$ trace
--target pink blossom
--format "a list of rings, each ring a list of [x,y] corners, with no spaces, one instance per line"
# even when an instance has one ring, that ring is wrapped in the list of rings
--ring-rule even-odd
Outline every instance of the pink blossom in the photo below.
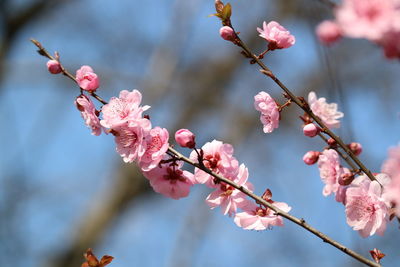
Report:
[[[246,195],[240,191],[225,183],[222,182],[218,184],[217,189],[213,192],[206,198],[206,202],[212,209],[220,205],[222,211],[224,215],[228,214],[230,216],[237,212],[237,208],[243,208],[247,203]],[[243,163],[239,168],[238,175],[235,177],[230,177],[230,179],[240,186],[243,186],[251,191],[254,187],[247,181],[248,177],[248,170]]]
[[[340,26],[344,35],[354,38],[366,38],[375,41],[381,38],[386,31],[392,26],[394,20],[398,14],[395,7],[395,1],[391,0],[344,0],[342,5],[339,5],[335,11],[337,22]]]
[[[376,181],[371,181],[366,177],[358,178],[360,182],[352,184],[346,191],[346,209],[347,223],[355,230],[357,230],[362,237],[367,237],[376,233],[380,235],[383,235],[386,228],[386,225],[389,218],[388,209],[384,199],[382,197],[382,189],[380,184]]]
[[[76,106],[81,113],[81,115],[84,120],[86,125],[92,130],[92,134],[97,136],[101,134],[102,130],[102,126],[100,125],[100,121],[98,117],[99,113],[95,108],[94,104],[93,103],[90,98],[82,94],[76,98],[75,103]]]
[[[84,90],[93,92],[94,91],[99,87],[99,79],[97,75],[90,66],[85,65],[80,68],[76,73],[76,80],[79,86]]]
[[[146,149],[144,153],[139,160],[139,165],[143,171],[148,171],[156,167],[162,159],[168,149],[169,145],[168,141],[169,135],[168,131],[164,128],[156,127],[152,129],[146,137],[145,135],[146,143]]]
[[[320,176],[322,180],[325,184],[323,191],[323,195],[326,196],[330,195],[332,193],[336,193],[339,187],[338,179],[343,172],[343,170],[340,165],[338,153],[332,149],[328,149],[323,151],[318,160],[318,165],[320,172]]]
[[[181,129],[175,132],[175,139],[178,144],[182,147],[186,147],[191,149],[195,148],[196,143],[195,142],[195,136],[192,132],[187,129]]]
[[[109,128],[113,128],[127,123],[132,120],[136,120],[141,118],[144,111],[150,108],[150,106],[140,106],[142,98],[141,94],[138,90],[134,90],[131,92],[124,90],[119,93],[119,98],[115,97],[111,98],[108,104],[104,105],[102,109],[103,117],[101,121],[102,126]]]
[[[275,215],[275,213],[272,209],[262,207],[257,205],[253,202],[248,202],[247,206],[243,208],[243,212],[236,214],[234,220],[237,226],[241,227],[247,230],[264,230],[273,226],[283,226],[283,221],[282,217]],[[271,200],[271,204],[285,212],[288,212],[292,209],[286,203],[280,202],[275,202]]]
[[[396,206],[395,212],[397,216],[400,216],[400,145],[389,149],[389,155],[383,164],[382,168],[382,172],[388,174],[391,178],[391,182],[385,186],[385,192],[384,197],[390,202],[395,204]]]
[[[202,147],[203,155],[203,163],[205,166],[213,171],[226,177],[236,177],[238,169],[239,164],[235,157],[233,157],[234,149],[230,144],[225,144],[220,141],[214,140],[212,142],[208,142]],[[205,184],[210,187],[215,188],[214,177],[197,168],[195,170],[194,176],[197,183]],[[193,161],[198,162],[198,157],[196,152],[192,150],[190,157]]]
[[[280,115],[277,103],[275,101],[269,94],[263,91],[261,91],[255,96],[254,97],[254,105],[255,109],[261,112],[260,120],[264,126],[263,129],[264,133],[271,133],[274,129],[279,127],[279,123]]]
[[[56,74],[61,73],[62,69],[60,63],[56,60],[49,60],[47,63],[47,67],[49,72],[53,74]]]
[[[151,124],[149,120],[145,119],[136,119],[138,120],[133,120],[128,123],[113,128],[111,132],[115,137],[115,141],[117,146],[117,151],[123,158],[124,162],[132,162],[143,156],[146,150],[147,146],[147,142],[146,138],[150,133],[151,128]]]
[[[324,98],[317,98],[316,94],[313,91],[309,93],[308,98],[308,102],[313,113],[319,117],[326,125],[329,128],[338,128],[340,127],[340,123],[339,119],[343,117],[343,113],[338,111],[337,108],[337,104],[335,103],[326,103],[326,99]]]
[[[338,24],[332,21],[325,20],[318,25],[316,29],[316,34],[320,42],[326,45],[328,45],[332,44],[337,41],[342,37],[341,32],[341,30]]]
[[[225,40],[230,41],[234,41],[236,37],[235,33],[231,27],[227,26],[224,26],[220,28],[219,32],[221,37]]]
[[[147,172],[143,172],[144,176],[149,179],[151,185],[155,192],[160,193],[166,196],[171,198],[176,199],[182,198],[188,196],[190,188],[193,184],[193,174],[187,171],[181,170],[180,168],[182,164],[175,166],[171,166],[164,164],[162,166],[158,166],[154,168]]]
[[[277,22],[273,21],[272,21],[267,24],[264,20],[263,25],[263,29],[257,27],[257,31],[260,33],[259,36],[265,39],[269,42],[268,49],[270,50],[288,48],[293,45],[294,45],[295,41],[295,37],[286,29]]]

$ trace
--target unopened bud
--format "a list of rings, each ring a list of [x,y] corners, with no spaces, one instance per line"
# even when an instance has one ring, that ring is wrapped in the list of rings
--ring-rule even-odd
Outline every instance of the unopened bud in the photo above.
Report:
[[[329,138],[327,141],[328,145],[331,147],[336,147],[337,143],[333,138]]]
[[[195,142],[195,135],[187,129],[179,129],[175,134],[175,139],[178,144],[182,147],[186,147],[191,149],[195,148],[196,143]]]
[[[224,3],[223,5],[222,1],[219,0],[215,0],[215,6],[216,10],[218,13],[222,12],[222,11],[224,7]]]
[[[361,154],[362,150],[362,147],[360,143],[353,142],[349,144],[348,143],[348,148],[357,156]]]
[[[225,40],[229,41],[233,41],[236,38],[234,30],[230,27],[228,26],[224,26],[222,27],[221,27],[219,32],[221,37]]]
[[[308,165],[312,165],[316,163],[318,161],[320,153],[322,152],[316,151],[308,151],[303,157],[303,159],[304,163]]]
[[[314,124],[312,123],[310,123],[306,125],[303,128],[303,132],[305,136],[312,137],[316,136],[319,132],[320,131],[318,127]]]
[[[343,186],[347,186],[347,185],[351,184],[354,179],[354,174],[350,172],[346,173],[341,174],[338,180],[338,183]]]
[[[46,65],[47,65],[48,71],[53,74],[57,74],[61,73],[62,69],[60,63],[58,61],[54,60],[49,60]]]

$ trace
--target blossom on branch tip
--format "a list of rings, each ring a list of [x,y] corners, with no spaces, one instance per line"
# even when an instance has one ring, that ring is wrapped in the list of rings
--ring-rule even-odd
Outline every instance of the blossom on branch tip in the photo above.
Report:
[[[269,208],[267,208],[258,205],[253,202],[248,202],[247,206],[243,208],[243,212],[236,214],[234,220],[237,226],[241,227],[246,230],[264,230],[273,226],[283,226],[283,217],[275,215],[275,212]],[[281,202],[275,202],[271,200],[269,202],[274,206],[285,212],[289,212],[292,208],[285,203]]]
[[[98,75],[94,73],[93,69],[89,66],[83,65],[76,73],[76,81],[81,89],[88,91],[93,92],[99,87],[99,80]]]
[[[162,164],[161,166],[157,166],[149,171],[143,173],[146,178],[149,179],[151,185],[155,192],[159,193],[171,198],[176,199],[182,198],[188,196],[190,192],[190,188],[194,183],[193,174],[187,171],[180,169],[183,164],[178,164],[178,166],[171,166],[168,164]]]
[[[261,112],[260,119],[260,120],[264,126],[263,129],[264,133],[271,133],[274,129],[279,127],[279,124],[280,114],[278,106],[274,99],[267,93],[263,91],[261,91],[255,96],[254,97],[254,105],[255,109]]]
[[[75,102],[74,102],[77,108],[81,113],[81,115],[84,120],[86,125],[92,130],[92,134],[98,136],[100,135],[102,131],[102,127],[100,123],[100,121],[98,117],[99,114],[90,98],[85,95],[82,94],[76,98]]]
[[[343,113],[338,111],[337,108],[337,104],[335,103],[326,103],[326,99],[324,98],[317,98],[315,92],[311,91],[308,96],[308,103],[313,113],[319,117],[326,125],[329,128],[339,128],[340,126],[340,122],[338,119],[342,118],[344,116]]]
[[[269,50],[288,48],[293,45],[295,44],[295,37],[286,29],[277,22],[273,21],[272,21],[267,24],[264,20],[263,25],[263,29],[257,27],[257,31],[261,34],[258,35],[263,38],[269,42],[268,47]]]
[[[48,71],[53,74],[57,74],[61,73],[62,69],[60,63],[56,60],[49,60],[46,65],[47,65]]]

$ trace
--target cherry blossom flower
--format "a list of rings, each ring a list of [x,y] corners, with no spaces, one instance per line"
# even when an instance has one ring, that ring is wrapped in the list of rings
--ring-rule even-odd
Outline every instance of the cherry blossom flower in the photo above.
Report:
[[[152,128],[147,136],[145,136],[146,142],[146,149],[144,153],[139,160],[139,165],[143,171],[148,171],[156,167],[162,159],[168,149],[169,145],[168,141],[169,135],[168,131],[164,128],[156,127]]]
[[[99,113],[95,108],[94,104],[93,103],[90,98],[85,95],[82,94],[76,98],[75,103],[76,106],[81,113],[81,115],[84,120],[85,124],[92,130],[92,134],[97,136],[101,134],[102,130],[102,126],[100,125],[100,121],[98,117]]]
[[[341,30],[339,26],[336,22],[332,21],[325,20],[318,25],[316,29],[316,34],[320,42],[326,45],[328,45],[332,44],[337,41],[342,37]]]
[[[263,130],[265,134],[266,133],[271,133],[274,129],[279,127],[279,121],[280,115],[277,103],[275,101],[269,94],[263,91],[261,91],[255,96],[254,97],[254,105],[255,109],[261,112],[260,120],[264,126]]]
[[[332,149],[325,149],[319,156],[318,163],[318,167],[320,171],[320,176],[325,185],[323,189],[323,196],[327,196],[333,193],[336,193],[340,185],[339,186],[338,180],[340,176],[344,171],[342,167],[340,166],[339,157],[338,153]]]
[[[248,200],[246,199],[246,195],[240,191],[225,183],[222,182],[218,184],[217,189],[213,192],[206,198],[206,202],[212,209],[220,205],[221,210],[224,215],[229,214],[231,217],[237,210],[237,208],[241,208],[247,205]],[[240,186],[243,186],[249,190],[253,190],[253,185],[247,182],[248,176],[248,170],[243,163],[239,168],[238,175],[235,177],[230,177],[230,179]]]
[[[108,128],[112,128],[117,127],[126,123],[132,120],[136,120],[141,118],[143,112],[150,108],[150,106],[140,106],[142,98],[141,94],[138,90],[134,90],[131,92],[124,90],[119,93],[119,98],[115,97],[111,98],[108,104],[104,105],[102,109],[103,117],[101,123],[104,127]]]
[[[84,90],[93,92],[94,91],[99,87],[99,79],[97,75],[90,66],[85,65],[80,68],[76,73],[76,80],[79,86]]]
[[[115,137],[115,141],[117,146],[117,151],[121,156],[126,163],[135,161],[143,156],[146,150],[147,146],[147,142],[146,138],[150,133],[151,128],[151,124],[149,120],[145,119],[139,119],[113,128],[111,132]]]
[[[224,176],[225,177],[236,177],[238,169],[239,164],[235,157],[233,157],[234,149],[230,144],[225,144],[221,141],[213,140],[212,142],[208,142],[202,147],[203,155],[203,164],[208,168],[215,172]],[[197,168],[195,170],[194,176],[197,183],[205,184],[209,187],[215,188],[214,177]],[[193,161],[198,162],[198,156],[196,152],[192,150],[190,157]]]
[[[368,177],[364,175],[365,176],[358,177],[346,191],[346,212],[347,222],[353,229],[358,231],[361,236],[365,238],[374,234],[383,235],[389,218],[387,203],[382,196],[382,189],[378,181],[370,181]]]
[[[194,183],[193,174],[187,171],[179,169],[183,165],[178,163],[178,166],[170,166],[166,164],[161,165],[154,168],[147,172],[143,172],[144,176],[149,179],[151,185],[155,192],[162,194],[165,196],[175,199],[186,197],[190,192],[190,188]]]
[[[399,13],[396,10],[395,5],[395,1],[391,0],[345,0],[335,11],[337,21],[344,35],[354,38],[366,38],[375,41],[381,38],[386,31],[392,26],[394,20]]]
[[[325,123],[328,128],[339,128],[340,126],[340,122],[338,119],[342,118],[344,116],[343,113],[338,111],[337,108],[337,104],[335,103],[326,103],[326,99],[324,98],[317,98],[316,94],[313,91],[309,93],[308,98],[308,102],[312,111],[316,115]]]
[[[264,230],[273,226],[283,226],[283,217],[277,216],[273,210],[259,206],[253,202],[248,202],[247,206],[243,208],[243,212],[237,213],[235,216],[234,221],[236,225],[244,229],[249,230]],[[292,208],[285,203],[281,202],[275,202],[270,200],[271,204],[285,212],[289,212]]]
[[[267,24],[264,20],[263,25],[263,29],[257,27],[257,31],[261,34],[258,35],[263,38],[269,42],[268,47],[269,50],[288,48],[293,45],[295,44],[295,37],[286,29],[277,22],[273,21],[272,21]]]

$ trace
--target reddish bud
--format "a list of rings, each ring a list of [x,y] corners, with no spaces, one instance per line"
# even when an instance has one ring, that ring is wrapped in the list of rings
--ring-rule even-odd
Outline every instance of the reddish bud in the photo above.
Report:
[[[195,142],[195,135],[187,129],[179,129],[175,134],[175,139],[178,144],[182,147],[186,147],[191,149],[195,148],[196,143]]]
[[[320,130],[315,124],[311,123],[308,124],[303,127],[303,132],[305,136],[312,137],[316,136],[319,132]]]
[[[61,73],[62,69],[60,63],[58,61],[54,60],[49,60],[46,65],[47,65],[48,71],[53,74],[57,74]]]
[[[318,161],[319,155],[322,153],[318,151],[308,151],[303,157],[303,159],[304,163],[308,165],[312,165],[316,163]]]
[[[361,154],[362,150],[362,147],[360,143],[353,142],[347,145],[350,150],[357,156]]]
[[[336,147],[337,146],[337,142],[332,138],[329,138],[327,141],[328,145],[331,147]]]
[[[350,172],[351,173],[345,173],[340,176],[338,180],[338,183],[343,186],[347,186],[347,185],[351,184],[354,179],[354,174]]]
[[[374,250],[369,251],[372,257],[375,261],[375,262],[380,263],[380,261],[383,257],[387,256],[378,249],[376,248],[372,249]]]
[[[234,41],[236,37],[235,33],[231,27],[227,26],[222,26],[224,27],[221,27],[219,32],[221,37],[225,40],[230,41]]]

